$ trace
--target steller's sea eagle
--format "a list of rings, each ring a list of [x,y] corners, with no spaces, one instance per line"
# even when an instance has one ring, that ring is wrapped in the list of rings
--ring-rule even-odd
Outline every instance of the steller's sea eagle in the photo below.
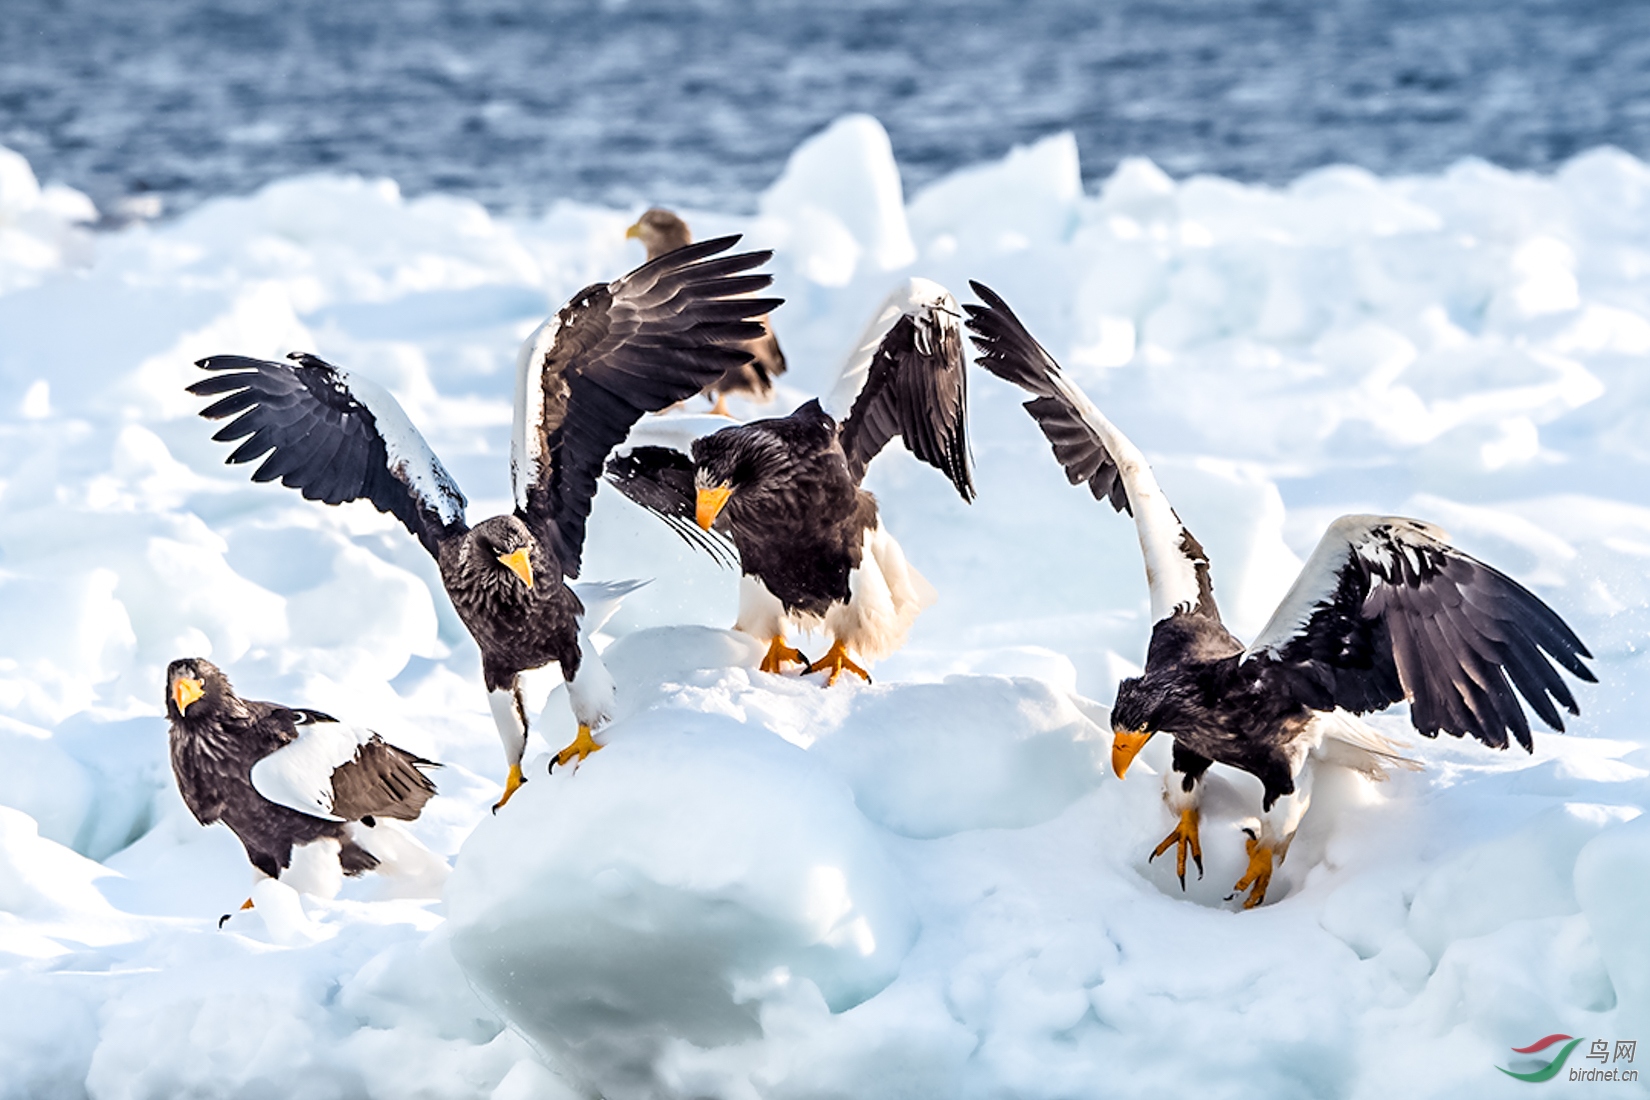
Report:
[[[554,760],[581,760],[600,747],[590,734],[611,717],[614,687],[589,639],[596,614],[565,581],[579,576],[587,518],[607,454],[642,416],[692,396],[747,356],[740,346],[761,333],[753,318],[778,306],[779,299],[750,297],[770,284],[770,276],[746,273],[770,259],[768,251],[721,255],[738,240],[730,236],[688,246],[645,264],[611,283],[588,286],[529,336],[519,352],[511,464],[514,512],[467,525],[464,495],[389,393],[374,383],[307,354],[294,353],[286,363],[219,355],[198,363],[213,375],[188,387],[194,395],[225,395],[200,412],[209,419],[234,418],[213,436],[221,442],[242,441],[226,461],[245,464],[266,455],[253,480],[276,480],[329,505],[362,498],[399,519],[437,561],[446,592],[481,650],[483,676],[509,768],[500,808],[519,786],[528,726],[518,673],[556,661],[567,683],[579,734]],[[583,589],[609,606],[628,589],[622,585]]]
[[[606,476],[629,497],[672,522],[686,536],[715,531],[732,539],[743,575],[737,628],[769,645],[760,669],[777,673],[790,661],[828,672],[831,684],[845,671],[870,679],[863,665],[897,650],[932,591],[882,525],[876,499],[860,486],[869,462],[897,435],[918,458],[943,472],[966,502],[974,496],[966,443],[966,380],[958,306],[943,286],[915,278],[894,291],[879,309],[846,364],[828,410],[816,398],[787,416],[732,426],[692,441],[691,455],[668,447],[640,446],[615,454]],[[832,639],[828,653],[811,664],[784,640],[787,627],[822,626]]]
[[[985,305],[967,305],[968,323],[984,369],[1036,395],[1025,406],[1044,432],[1069,479],[1134,517],[1145,561],[1154,623],[1142,676],[1121,681],[1112,711],[1114,772],[1121,778],[1143,745],[1159,731],[1173,736],[1172,772],[1165,778],[1165,799],[1180,821],[1151,857],[1175,847],[1182,886],[1188,852],[1202,871],[1198,823],[1201,778],[1214,761],[1249,772],[1264,784],[1262,813],[1246,834],[1250,864],[1235,888],[1247,909],[1263,902],[1275,864],[1283,859],[1309,799],[1307,763],[1313,756],[1344,762],[1376,775],[1401,759],[1392,744],[1354,716],[1408,700],[1414,728],[1429,738],[1443,732],[1505,750],[1511,739],[1532,750],[1531,730],[1518,696],[1552,729],[1563,731],[1559,705],[1577,715],[1577,704],[1553,663],[1588,683],[1596,679],[1581,659],[1592,656],[1557,614],[1517,582],[1451,545],[1442,530],[1416,519],[1352,514],[1333,521],[1260,636],[1247,646],[1224,628],[1215,603],[1206,554],[1167,502],[1143,456],[1091,403],[990,288],[971,283]]]
[[[375,829],[379,818],[414,821],[436,789],[423,770],[438,765],[389,744],[372,731],[348,726],[319,711],[239,698],[222,670],[203,658],[182,658],[168,666],[165,707],[169,723],[170,759],[179,790],[188,809],[203,826],[222,820],[239,838],[252,865],[263,875],[277,879],[291,866],[294,849],[318,844],[346,875],[355,876],[379,866],[379,859],[360,844],[356,826]]]

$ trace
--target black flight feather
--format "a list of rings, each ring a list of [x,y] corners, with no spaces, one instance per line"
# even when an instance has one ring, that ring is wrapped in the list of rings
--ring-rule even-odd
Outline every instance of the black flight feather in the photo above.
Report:
[[[534,478],[517,497],[525,499],[523,518],[550,543],[566,577],[578,577],[586,522],[604,462],[639,418],[692,396],[750,357],[740,346],[763,333],[755,319],[781,305],[781,299],[748,297],[769,285],[770,276],[742,274],[770,259],[766,251],[720,256],[739,239],[731,236],[689,245],[653,260],[611,284],[590,287],[561,311],[553,345],[540,362],[528,365],[544,398],[538,425],[540,461]]]
[[[932,306],[920,313],[899,316],[873,354],[864,384],[840,430],[840,441],[856,482],[863,478],[867,464],[897,435],[917,458],[943,472],[966,502],[975,497],[966,442],[967,381],[960,333],[954,322]]]
[[[1094,499],[1108,501],[1119,512],[1131,512],[1126,491],[1114,460],[1064,392],[1062,373],[1057,361],[1033,338],[1001,297],[982,283],[970,281],[971,288],[987,305],[964,304],[980,367],[1036,396],[1023,404],[1050,442],[1056,458],[1073,485],[1087,483]]]

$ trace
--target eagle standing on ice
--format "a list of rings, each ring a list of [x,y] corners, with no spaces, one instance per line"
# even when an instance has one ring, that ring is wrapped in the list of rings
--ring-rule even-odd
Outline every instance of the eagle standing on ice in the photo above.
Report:
[[[642,445],[613,458],[607,477],[633,500],[661,515],[687,536],[715,530],[732,538],[743,573],[737,628],[769,644],[760,670],[777,673],[790,661],[828,672],[832,684],[845,670],[870,680],[860,661],[872,662],[896,650],[933,592],[883,527],[875,498],[860,486],[869,462],[897,435],[918,458],[943,472],[966,502],[974,497],[966,443],[966,380],[957,303],[943,287],[914,278],[884,301],[846,365],[830,404],[849,409],[840,421],[813,399],[786,417],[732,426],[693,441],[691,457],[671,448]],[[784,640],[786,627],[822,625],[833,639],[826,655],[811,664]]]
[[[166,707],[172,768],[185,804],[203,826],[222,820],[240,840],[251,863],[262,875],[278,879],[291,866],[294,849],[319,845],[346,876],[357,876],[380,865],[378,857],[358,843],[380,818],[414,821],[436,789],[422,769],[439,766],[389,744],[372,731],[347,726],[322,712],[239,698],[224,673],[204,658],[175,659],[167,669]]]
[[[762,333],[743,347],[750,355],[749,361],[731,367],[702,391],[714,400],[713,414],[732,417],[726,404],[728,395],[742,395],[763,404],[772,399],[773,379],[786,372],[787,363],[768,318],[765,314],[756,319],[762,327]],[[626,238],[640,240],[646,250],[647,260],[651,261],[692,243],[692,235],[685,221],[671,211],[656,207],[648,210],[626,230]]]
[[[1518,696],[1552,729],[1563,731],[1558,706],[1580,713],[1554,662],[1586,683],[1596,679],[1581,659],[1592,656],[1559,616],[1521,585],[1449,544],[1441,529],[1414,519],[1349,514],[1333,522],[1261,634],[1247,647],[1224,628],[1214,601],[1206,554],[1168,504],[1141,453],[1079,391],[997,295],[979,283],[971,284],[986,306],[966,306],[981,366],[1036,395],[1025,406],[1042,429],[1072,484],[1086,481],[1094,497],[1133,514],[1145,560],[1154,622],[1143,675],[1121,681],[1112,713],[1114,772],[1121,778],[1146,741],[1161,731],[1174,737],[1172,773],[1165,777],[1165,799],[1180,821],[1151,857],[1175,847],[1182,886],[1188,852],[1202,873],[1198,826],[1201,779],[1213,761],[1256,775],[1265,788],[1261,813],[1246,842],[1250,863],[1234,892],[1250,891],[1243,907],[1259,906],[1310,801],[1310,758],[1328,758],[1378,775],[1397,758],[1394,745],[1353,716],[1408,700],[1414,727],[1428,738],[1444,732],[1505,750],[1510,737],[1532,752],[1531,730]]]
[[[738,238],[726,237],[679,249],[614,281],[585,288],[530,335],[519,352],[511,465],[515,511],[468,526],[465,497],[391,395],[373,382],[303,353],[284,363],[218,355],[197,364],[215,375],[188,387],[196,395],[226,395],[200,412],[209,419],[233,418],[213,439],[241,443],[226,461],[241,464],[264,458],[252,480],[276,480],[328,505],[362,498],[399,519],[437,561],[446,592],[481,650],[483,676],[509,768],[500,808],[524,781],[521,769],[528,729],[518,673],[556,661],[567,683],[579,734],[555,759],[562,765],[600,749],[590,734],[611,717],[615,688],[589,637],[634,584],[568,586],[579,575],[586,521],[606,457],[643,415],[684,400],[749,357],[739,346],[761,334],[754,318],[780,305],[779,299],[749,297],[770,284],[768,275],[744,274],[771,258],[767,251],[721,256]]]

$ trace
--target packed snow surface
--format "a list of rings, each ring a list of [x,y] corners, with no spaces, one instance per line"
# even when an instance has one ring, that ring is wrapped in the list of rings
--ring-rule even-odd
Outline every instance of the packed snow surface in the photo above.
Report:
[[[906,196],[880,126],[851,117],[809,141],[747,220],[689,210],[700,236],[735,230],[776,251],[777,329],[791,363],[773,411],[828,391],[877,301],[912,275],[966,294],[973,277],[1003,293],[1104,413],[1146,453],[1177,512],[1208,549],[1227,621],[1253,638],[1330,520],[1347,511],[1415,515],[1531,587],[1572,623],[1598,658],[1567,734],[1538,733],[1534,755],[1415,737],[1401,708],[1373,720],[1427,765],[1379,784],[1325,767],[1301,832],[1260,910],[1225,901],[1246,862],[1238,822],[1254,810],[1257,784],[1217,767],[1204,806],[1205,875],[1181,886],[1151,850],[1172,825],[1159,791],[1169,745],[1155,739],[1124,782],[1109,776],[1106,700],[1143,658],[1149,601],[1133,525],[1066,483],[1015,392],[976,372],[971,427],[980,497],[972,507],[896,446],[870,469],[887,528],[939,595],[871,685],[758,673],[759,644],[732,631],[737,580],[610,489],[597,498],[585,561],[591,579],[645,578],[601,636],[618,694],[604,749],[570,773],[544,764],[574,730],[555,672],[536,676],[528,785],[494,818],[503,768],[473,648],[417,541],[365,504],[328,509],[231,467],[184,388],[204,354],[313,351],[390,390],[483,515],[507,510],[513,360],[520,340],[577,289],[640,262],[623,232],[637,211],[562,204],[535,221],[504,221],[451,197],[404,201],[390,181],[305,176],[177,219],[94,236],[89,204],[0,151],[0,1039],[0,1097],[1069,1097],[1364,1097],[1520,1094],[1518,1047],[1549,1034],[1650,1041],[1650,728],[1641,694],[1650,604],[1650,166],[1611,149],[1582,154],[1548,177],[1464,162],[1440,176],[1388,179],[1332,168],[1274,190],[1201,177],[1178,181],[1137,160],[1086,192],[1072,139],[1059,135]],[[315,707],[446,765],[413,836],[455,865],[443,897],[370,875],[329,900],[259,883],[227,829],[199,827],[174,791],[161,706],[166,662],[207,655],[248,695]]]

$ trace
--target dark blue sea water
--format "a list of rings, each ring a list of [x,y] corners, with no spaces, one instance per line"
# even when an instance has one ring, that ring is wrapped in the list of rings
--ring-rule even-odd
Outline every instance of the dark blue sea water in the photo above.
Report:
[[[799,141],[845,111],[871,111],[888,127],[909,188],[1053,131],[1075,131],[1090,180],[1107,175],[1122,155],[1146,155],[1177,176],[1201,171],[1278,184],[1324,163],[1353,162],[1384,174],[1435,170],[1469,154],[1517,168],[1543,168],[1603,142],[1650,155],[1650,2],[1484,0],[1101,0],[1047,3],[679,0],[584,4],[483,0],[7,0],[0,4],[0,142],[26,154],[42,177],[85,189],[102,204],[132,193],[158,192],[170,211],[301,171],[339,170],[395,177],[410,194],[438,190],[471,196],[498,210],[536,210],[561,197],[615,204],[662,202],[748,210]]]

